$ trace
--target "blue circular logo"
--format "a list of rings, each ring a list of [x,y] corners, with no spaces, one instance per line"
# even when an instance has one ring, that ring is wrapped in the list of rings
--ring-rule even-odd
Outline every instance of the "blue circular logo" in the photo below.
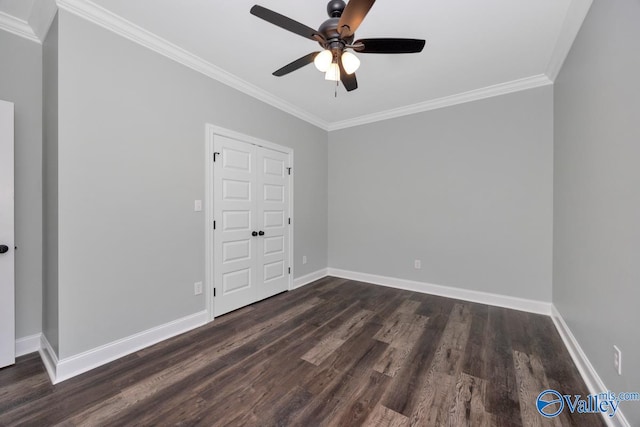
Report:
[[[550,418],[555,417],[561,413],[564,407],[564,401],[562,395],[558,392],[554,390],[549,389],[540,393],[537,398],[536,404],[538,412],[545,417]]]

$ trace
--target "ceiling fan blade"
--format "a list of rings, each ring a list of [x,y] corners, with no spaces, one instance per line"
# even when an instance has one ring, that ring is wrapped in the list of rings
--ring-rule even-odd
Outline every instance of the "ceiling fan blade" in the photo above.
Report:
[[[313,62],[316,55],[320,52],[312,52],[296,60],[273,72],[274,76],[280,77],[297,70]]]
[[[389,54],[412,53],[417,53],[422,51],[425,45],[425,40],[417,39],[389,38],[372,38],[358,40],[352,44],[355,45],[364,45],[360,48],[356,47],[354,50],[361,53],[376,53]]]
[[[355,73],[347,74],[343,66],[341,57],[338,57],[338,62],[340,73],[340,78],[347,91],[352,91],[358,88],[357,80]]]
[[[369,11],[375,2],[375,0],[350,0],[343,12],[339,21],[337,28],[342,38],[348,37],[354,34]]]
[[[285,16],[273,11],[258,5],[254,5],[250,10],[250,13],[264,20],[282,28],[306,38],[316,41],[324,41],[324,37],[316,30]]]

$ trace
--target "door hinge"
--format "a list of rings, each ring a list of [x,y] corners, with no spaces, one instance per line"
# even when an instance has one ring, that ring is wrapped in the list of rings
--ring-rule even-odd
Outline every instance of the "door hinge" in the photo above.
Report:
[[[215,298],[216,294],[216,289],[214,286],[213,291],[213,295]]]
[[[291,175],[292,167],[287,167],[288,173],[288,175]]]
[[[291,267],[288,268],[288,273],[291,274]]]
[[[218,152],[214,152],[213,155],[213,159],[214,163],[216,160],[216,156],[221,154]]]
[[[289,226],[291,223],[291,219],[289,216],[288,221]]]
[[[216,227],[216,222],[214,219],[213,224],[213,228],[215,231]]]

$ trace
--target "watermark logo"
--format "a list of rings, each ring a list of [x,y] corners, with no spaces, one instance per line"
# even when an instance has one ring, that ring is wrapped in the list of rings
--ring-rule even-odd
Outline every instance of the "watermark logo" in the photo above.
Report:
[[[552,418],[558,416],[566,407],[572,413],[606,414],[610,417],[615,416],[622,401],[640,401],[640,393],[614,393],[610,391],[586,396],[582,399],[582,395],[564,395],[557,391],[552,389],[547,389],[539,394],[536,401],[536,406],[539,413],[546,418]]]
[[[537,408],[539,413],[545,417],[550,418],[558,416],[564,408],[564,400],[562,395],[558,392],[554,390],[548,389],[539,394],[536,402]]]

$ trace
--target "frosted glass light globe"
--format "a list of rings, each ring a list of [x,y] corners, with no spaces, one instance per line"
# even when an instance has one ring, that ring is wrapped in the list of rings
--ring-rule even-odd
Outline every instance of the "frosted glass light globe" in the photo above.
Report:
[[[342,55],[341,59],[342,59],[343,68],[348,75],[352,74],[359,68],[360,64],[360,60],[351,52],[345,51]]]
[[[326,72],[329,68],[333,60],[333,53],[329,50],[324,50],[315,56],[314,64],[318,70],[322,72]]]
[[[339,81],[340,79],[340,71],[339,67],[337,63],[331,63],[325,75],[325,80],[335,81]]]

